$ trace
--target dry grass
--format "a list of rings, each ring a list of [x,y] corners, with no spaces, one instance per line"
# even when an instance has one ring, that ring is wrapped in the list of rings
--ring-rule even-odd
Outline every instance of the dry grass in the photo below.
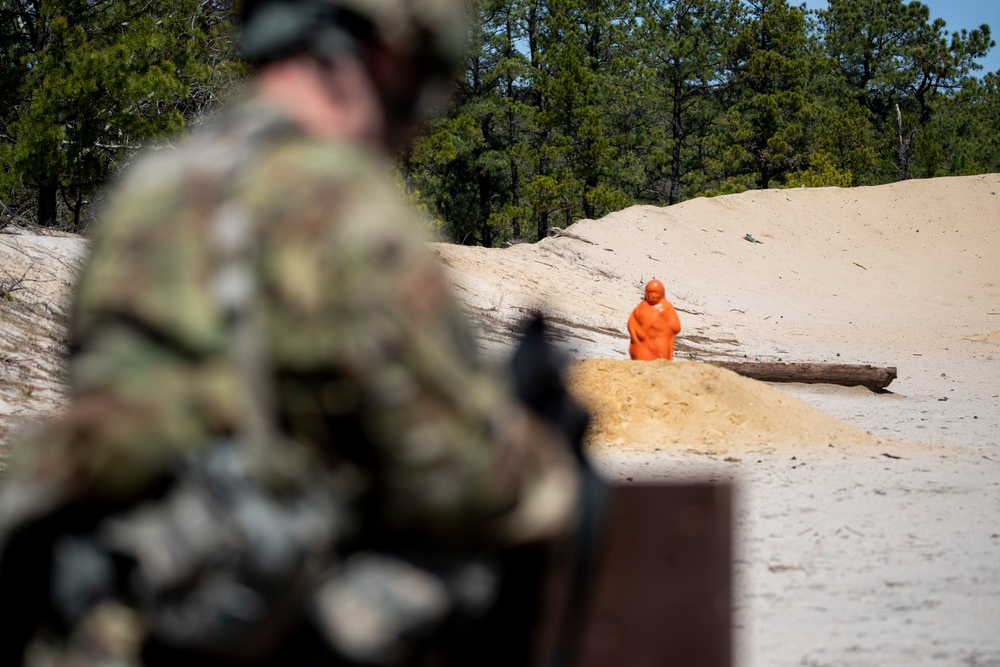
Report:
[[[28,270],[26,270],[19,275],[6,272],[0,273],[0,301],[5,301],[9,302],[13,301],[15,294],[25,288],[25,280]]]

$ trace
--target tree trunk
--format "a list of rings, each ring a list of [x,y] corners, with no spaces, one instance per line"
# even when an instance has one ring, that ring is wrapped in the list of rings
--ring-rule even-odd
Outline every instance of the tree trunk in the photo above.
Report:
[[[674,205],[680,202],[681,196],[681,185],[682,171],[681,158],[682,154],[681,145],[683,137],[682,122],[683,109],[682,104],[682,83],[675,75],[672,98],[672,123],[671,172],[670,190],[668,198],[668,205]],[[675,64],[675,72],[677,68]]]
[[[48,227],[53,227],[57,225],[57,203],[58,185],[45,185],[38,188],[37,200],[38,204],[37,210],[38,216],[37,222],[39,226]]]
[[[904,138],[904,134],[903,121],[900,108],[897,103],[895,107],[897,118],[897,137],[898,141],[897,152],[897,168],[899,180],[908,180],[908,162],[911,142],[914,135],[911,133],[909,137]]]
[[[489,248],[493,247],[493,231],[489,223],[490,209],[489,211],[490,189],[490,184],[488,178],[481,174],[478,180],[479,202],[479,210],[478,214],[480,231],[480,243],[482,247]]]
[[[772,382],[819,383],[849,386],[863,386],[873,390],[881,390],[888,386],[897,376],[897,370],[895,366],[882,367],[867,365],[844,364],[754,362],[709,362],[715,365],[744,376],[763,381]]]
[[[548,225],[549,212],[545,211],[539,215],[537,226],[537,236],[538,240],[542,240],[548,236],[549,224]]]
[[[593,191],[598,186],[598,177],[591,172],[585,179],[585,191],[581,202],[585,219],[596,219],[597,215],[597,210],[595,205],[589,198],[588,193]],[[567,213],[567,225],[572,224],[570,219],[572,216],[570,210]],[[591,169],[596,170],[596,166],[591,165]]]

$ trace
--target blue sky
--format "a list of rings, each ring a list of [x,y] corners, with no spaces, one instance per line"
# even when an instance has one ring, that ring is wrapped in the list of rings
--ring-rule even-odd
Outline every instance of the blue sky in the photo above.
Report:
[[[990,52],[987,58],[979,61],[985,68],[979,74],[1000,69],[1000,0],[920,0],[930,8],[931,18],[943,18],[947,22],[946,30],[953,31],[976,28],[983,23],[989,24],[992,30],[992,38],[999,43]],[[810,8],[825,8],[827,4],[826,0],[805,0],[805,4]],[[794,0],[789,4],[797,4]]]

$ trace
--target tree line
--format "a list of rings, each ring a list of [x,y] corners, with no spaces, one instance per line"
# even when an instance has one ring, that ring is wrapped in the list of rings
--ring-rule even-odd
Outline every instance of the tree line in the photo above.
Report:
[[[429,203],[449,240],[491,246],[518,239],[530,240],[546,236],[550,225],[566,225],[581,217],[593,218],[635,203],[672,204],[694,197],[773,187],[874,185],[910,178],[1000,171],[1000,94],[998,72],[974,78],[980,60],[994,45],[987,25],[952,32],[921,3],[896,0],[830,0],[828,10],[811,12],[782,0],[479,0],[474,8],[472,47],[455,102],[406,157],[403,166],[408,181]]]
[[[93,199],[99,195],[102,187],[145,143],[174,135],[203,116],[216,100],[240,80],[246,70],[234,49],[231,0],[216,2],[209,0],[0,0],[0,226],[11,220],[81,230],[94,213]]]
[[[873,185],[910,178],[1000,172],[1000,72],[982,73],[978,63],[994,46],[989,25],[953,30],[921,3],[898,0],[830,0],[826,10],[810,11],[784,0],[473,0],[469,10],[470,44],[453,101],[399,160],[401,178],[444,240],[488,246],[546,237],[550,229],[640,203],[670,205],[694,197],[776,187]],[[140,4],[92,0],[0,0],[0,201],[12,212],[44,224],[85,225],[88,202],[142,140],[166,136],[199,119],[245,72],[233,47],[229,2],[150,0]]]

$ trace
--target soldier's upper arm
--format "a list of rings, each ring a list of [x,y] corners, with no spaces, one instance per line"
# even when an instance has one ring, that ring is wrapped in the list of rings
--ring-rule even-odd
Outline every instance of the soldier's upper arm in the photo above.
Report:
[[[345,424],[338,416],[349,415],[372,453],[371,463],[385,521],[394,526],[459,534],[487,533],[486,525],[518,511],[530,488],[555,468],[566,468],[551,451],[555,437],[514,404],[505,378],[480,364],[472,336],[437,263],[419,233],[413,215],[401,205],[399,195],[368,174],[360,174],[332,188],[315,188],[314,194],[301,193],[308,203],[271,228],[268,288],[275,301],[271,338],[288,373],[311,377],[321,367],[327,375],[291,403],[334,424]],[[341,433],[329,433],[330,446],[336,448]]]

